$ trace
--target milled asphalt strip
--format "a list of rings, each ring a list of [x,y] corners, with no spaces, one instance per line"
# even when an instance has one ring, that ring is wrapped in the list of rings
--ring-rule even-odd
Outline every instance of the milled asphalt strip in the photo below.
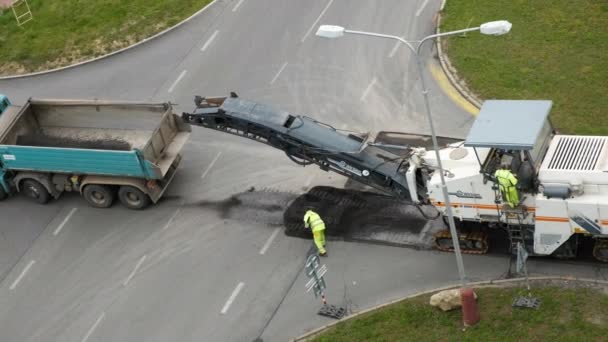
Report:
[[[213,41],[216,37],[219,32],[219,30],[216,30],[204,44],[200,50],[202,52],[204,52]]]
[[[178,77],[171,86],[168,91],[171,94],[177,85],[186,74],[187,72],[187,70],[183,70]]]
[[[282,228],[281,227],[277,227],[273,232],[266,242],[262,248],[259,253],[261,255],[265,255],[265,254],[276,237]]]
[[[238,2],[232,10],[232,12],[236,12],[237,10],[244,1],[245,0],[239,0]]]
[[[315,28],[319,21],[328,9],[332,3],[333,1],[334,0],[330,0],[319,16],[317,18],[306,33],[301,40],[301,42],[304,42],[307,37],[312,31]]]
[[[35,260],[30,260],[30,261],[26,266],[21,273],[15,280],[11,285],[9,289],[12,290],[14,290],[18,285],[22,279],[33,265],[35,264]]]
[[[421,5],[420,7],[415,14],[416,17],[420,16],[420,15],[426,6],[428,2],[428,0],[424,0],[424,1]]]
[[[375,77],[374,77],[368,86],[367,86],[362,95],[360,98],[360,101],[364,101],[367,96],[376,82],[377,82],[377,78]]]
[[[135,275],[145,260],[146,259],[146,255],[143,255],[136,265],[132,272],[131,273],[128,277],[123,283],[123,286],[126,286]]]
[[[223,307],[221,311],[221,314],[226,314],[232,304],[244,286],[245,284],[244,282],[240,282],[236,287],[227,301]]]
[[[82,342],[86,342],[90,337],[94,331],[103,319],[105,316],[105,312],[102,312],[98,318],[95,322],[91,327],[85,336],[83,337]]]
[[[288,64],[288,62],[285,62],[273,78],[270,83],[272,85],[278,78],[282,72],[286,67]]]
[[[207,168],[203,173],[201,176],[201,179],[204,179],[209,172],[217,161],[222,153],[221,151],[219,152],[218,152],[214,159],[212,161]]]
[[[73,208],[66,217],[56,229],[53,233],[54,236],[56,236],[60,233],[63,228],[74,214],[77,210],[77,208]]]

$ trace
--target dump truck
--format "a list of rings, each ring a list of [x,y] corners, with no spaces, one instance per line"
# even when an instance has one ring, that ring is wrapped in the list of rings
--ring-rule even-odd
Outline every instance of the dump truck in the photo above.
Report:
[[[95,100],[74,100],[30,99],[22,106],[13,106],[6,96],[0,96],[0,201],[18,192],[37,203],[44,204],[66,192],[78,192],[92,206],[98,208],[109,208],[116,198],[128,209],[142,209],[159,200],[174,177],[181,159],[180,153],[189,138],[191,127],[174,114],[171,103],[122,102]]]

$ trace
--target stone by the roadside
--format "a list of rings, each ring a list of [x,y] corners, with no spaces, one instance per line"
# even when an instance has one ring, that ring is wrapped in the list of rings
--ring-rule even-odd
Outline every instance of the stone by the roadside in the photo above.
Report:
[[[439,307],[441,310],[446,311],[452,310],[461,307],[461,298],[460,289],[451,289],[449,290],[445,290],[437,293],[431,296],[430,301],[430,305],[435,307]],[[474,294],[476,300],[478,295]]]

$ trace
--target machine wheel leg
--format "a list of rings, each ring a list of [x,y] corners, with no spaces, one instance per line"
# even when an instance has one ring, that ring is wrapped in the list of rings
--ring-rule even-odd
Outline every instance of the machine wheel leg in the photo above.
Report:
[[[604,262],[608,262],[608,240],[606,239],[596,239],[595,242],[593,250],[593,256],[599,261]]]

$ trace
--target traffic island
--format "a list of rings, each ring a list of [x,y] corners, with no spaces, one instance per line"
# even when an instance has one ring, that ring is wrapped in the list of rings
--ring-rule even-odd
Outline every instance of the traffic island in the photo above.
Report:
[[[464,328],[461,311],[457,309],[445,312],[429,304],[430,297],[440,290],[430,291],[364,311],[300,337],[295,341],[433,341],[470,341],[505,340],[509,341],[528,340],[545,340],[549,341],[572,340],[588,341],[603,340],[608,332],[608,283],[603,281],[545,277],[532,279],[532,295],[541,301],[542,305],[535,309],[513,307],[514,298],[529,295],[521,279],[476,283],[471,285],[478,296],[478,303],[481,320],[474,326]]]

